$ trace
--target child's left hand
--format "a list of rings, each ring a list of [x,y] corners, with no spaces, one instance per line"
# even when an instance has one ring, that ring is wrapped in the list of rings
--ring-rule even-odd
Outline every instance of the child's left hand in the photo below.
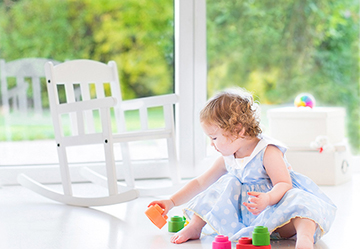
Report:
[[[250,203],[248,203],[244,202],[243,204],[252,214],[257,215],[261,213],[270,203],[270,196],[268,193],[254,192],[248,192],[248,195],[253,197],[248,199]]]

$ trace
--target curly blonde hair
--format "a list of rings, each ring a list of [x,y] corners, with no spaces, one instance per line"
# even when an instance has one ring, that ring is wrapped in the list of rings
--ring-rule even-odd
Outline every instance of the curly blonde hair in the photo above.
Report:
[[[262,133],[260,126],[260,118],[258,114],[258,104],[254,102],[252,95],[246,90],[240,88],[238,89],[230,89],[219,93],[209,100],[204,108],[200,111],[200,121],[210,125],[214,125],[222,129],[231,136],[240,137],[239,133],[245,128],[244,136],[255,137]]]

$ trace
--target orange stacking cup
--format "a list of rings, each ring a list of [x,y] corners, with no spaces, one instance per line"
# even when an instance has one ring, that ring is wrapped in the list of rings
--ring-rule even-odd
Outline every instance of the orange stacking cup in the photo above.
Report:
[[[162,214],[165,211],[157,204],[154,205],[149,207],[145,213],[150,220],[160,229],[164,226],[167,222],[168,217],[166,216],[163,217]]]

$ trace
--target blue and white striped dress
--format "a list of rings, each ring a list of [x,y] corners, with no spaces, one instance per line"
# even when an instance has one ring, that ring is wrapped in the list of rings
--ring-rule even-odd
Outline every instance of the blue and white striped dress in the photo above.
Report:
[[[276,141],[262,135],[261,139],[252,153],[249,157],[238,159],[233,156],[224,157],[225,162],[228,173],[224,175],[216,182],[203,192],[192,199],[184,210],[185,217],[190,220],[194,213],[203,219],[207,223],[203,230],[203,234],[216,234],[227,235],[231,241],[236,241],[242,237],[251,237],[251,233],[255,226],[264,226],[268,227],[270,233],[290,222],[291,218],[300,217],[307,218],[313,220],[317,225],[316,231],[314,237],[315,242],[328,232],[335,216],[336,207],[332,202],[319,188],[311,179],[290,169],[289,170],[292,181],[293,188],[287,192],[277,204],[268,207],[256,216],[249,212],[242,203],[248,201],[249,197],[248,192],[267,192],[271,190],[273,186],[269,177],[263,165],[264,152],[269,144],[275,145],[285,154],[286,148]],[[290,167],[284,155],[284,159],[289,169]]]

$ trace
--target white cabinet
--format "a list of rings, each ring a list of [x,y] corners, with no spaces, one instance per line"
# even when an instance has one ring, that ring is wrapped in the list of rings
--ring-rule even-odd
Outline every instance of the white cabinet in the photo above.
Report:
[[[294,170],[309,177],[316,183],[320,185],[335,185],[343,183],[351,179],[351,155],[345,137],[345,117],[346,113],[344,108],[334,107],[321,107],[309,108],[285,107],[272,109],[267,112],[269,123],[269,130],[272,137],[284,143],[288,146],[286,157]]]

